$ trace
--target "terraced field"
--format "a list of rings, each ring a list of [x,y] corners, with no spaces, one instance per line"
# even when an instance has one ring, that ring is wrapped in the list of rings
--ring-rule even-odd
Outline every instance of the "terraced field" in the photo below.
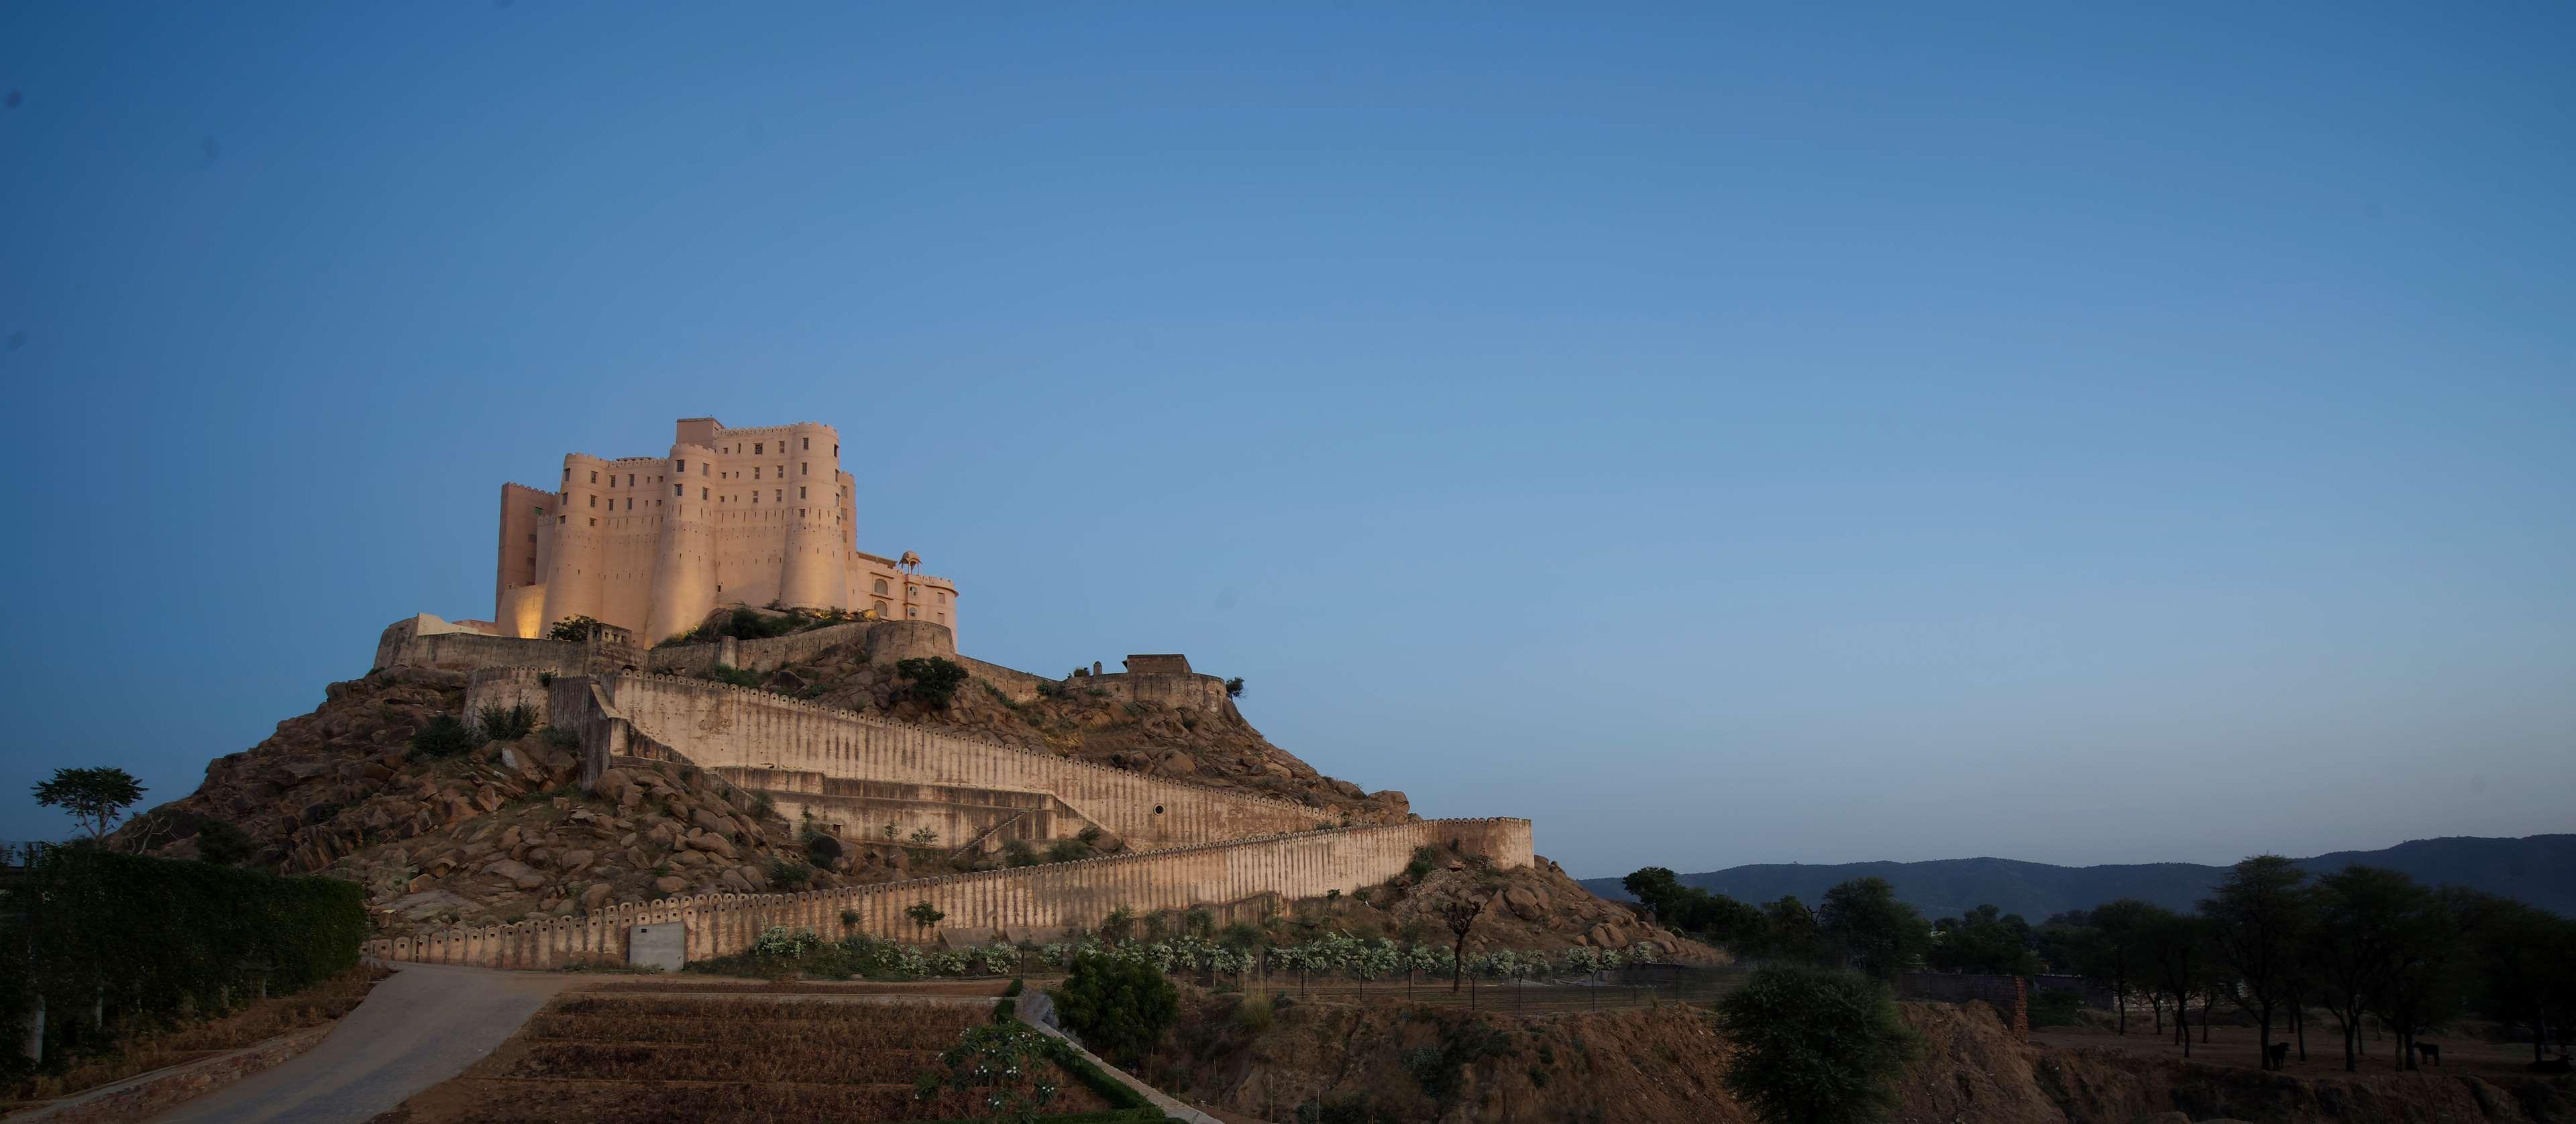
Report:
[[[493,1122],[620,1124],[676,1120],[747,1124],[776,1122],[942,1120],[976,1116],[980,1106],[953,1089],[926,1101],[915,1096],[915,1082],[967,1029],[991,1020],[991,985],[983,997],[897,996],[859,992],[570,992],[550,1003],[505,1045],[458,1077],[418,1095],[383,1121],[422,1124]],[[1047,1073],[1061,1090],[1050,1112],[1075,1113],[1107,1109],[1108,1103],[1067,1074]]]

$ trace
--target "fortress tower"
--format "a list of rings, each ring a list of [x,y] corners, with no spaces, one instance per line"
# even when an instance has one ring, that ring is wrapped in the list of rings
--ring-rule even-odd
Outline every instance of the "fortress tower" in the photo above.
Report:
[[[831,426],[810,422],[774,427],[728,429],[712,418],[679,419],[668,456],[607,459],[576,453],[565,456],[560,487],[551,492],[513,483],[502,485],[493,632],[532,639],[567,617],[586,616],[629,630],[647,646],[696,627],[713,608],[730,605],[846,610],[957,627],[956,586],[946,579],[907,571],[893,559],[856,550],[855,480],[840,468],[840,437]]]

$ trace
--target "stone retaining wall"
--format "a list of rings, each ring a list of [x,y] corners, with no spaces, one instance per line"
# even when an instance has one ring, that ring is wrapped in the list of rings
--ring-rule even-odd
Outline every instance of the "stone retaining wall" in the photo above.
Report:
[[[520,969],[550,969],[585,961],[625,961],[627,933],[633,925],[677,921],[686,925],[689,959],[700,960],[741,952],[769,927],[805,928],[829,938],[859,934],[910,941],[941,940],[964,946],[992,939],[1048,939],[1070,928],[1090,929],[1122,906],[1143,914],[1272,896],[1295,900],[1379,884],[1401,872],[1418,846],[1451,844],[1508,868],[1528,866],[1533,859],[1529,820],[1499,818],[1438,820],[1318,831],[1061,863],[792,894],[698,896],[612,906],[587,917],[542,920],[371,941],[367,952],[382,959]],[[923,901],[946,915],[933,930],[919,927],[904,911]]]

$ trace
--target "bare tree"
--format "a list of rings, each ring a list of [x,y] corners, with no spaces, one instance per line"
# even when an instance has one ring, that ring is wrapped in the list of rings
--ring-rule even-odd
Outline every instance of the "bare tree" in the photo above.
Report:
[[[1442,906],[1444,919],[1455,936],[1453,955],[1453,994],[1458,991],[1464,972],[1464,948],[1471,930],[1494,896],[1472,894],[1446,903]]]

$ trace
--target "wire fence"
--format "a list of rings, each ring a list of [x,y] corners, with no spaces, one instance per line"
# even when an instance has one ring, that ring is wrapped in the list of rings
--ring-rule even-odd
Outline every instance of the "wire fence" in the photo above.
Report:
[[[1742,986],[1749,969],[1684,965],[1638,965],[1579,975],[1518,975],[1502,978],[1471,972],[1462,977],[1417,973],[1362,980],[1341,972],[1275,971],[1265,979],[1246,980],[1243,986],[1305,1002],[1411,1004],[1537,1015],[1713,1003]]]

